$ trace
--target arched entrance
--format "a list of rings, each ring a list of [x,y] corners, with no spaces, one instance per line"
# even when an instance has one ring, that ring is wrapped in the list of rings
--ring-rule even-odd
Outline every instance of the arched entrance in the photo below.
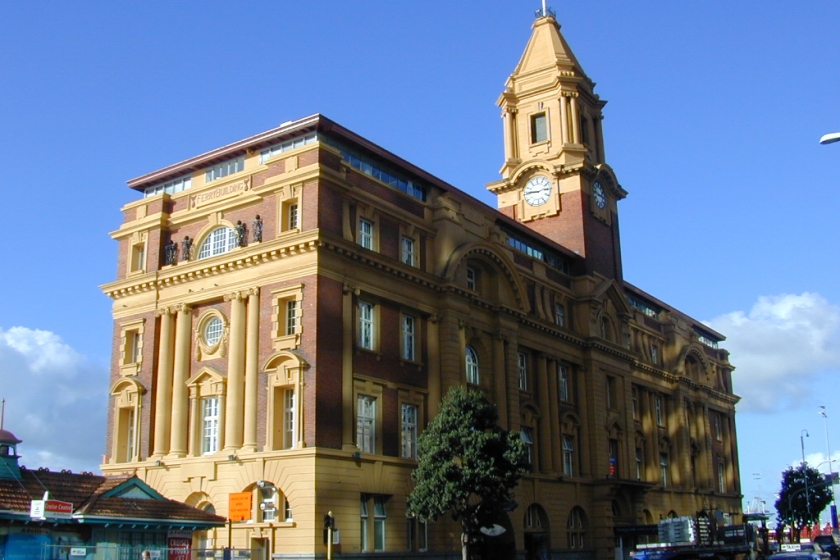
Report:
[[[526,511],[524,521],[524,541],[526,556],[526,560],[547,560],[550,556],[550,530],[548,517],[543,507],[535,503],[529,506]]]
[[[516,560],[516,543],[514,530],[507,513],[503,512],[496,512],[482,519],[481,540],[473,546],[471,556],[483,560]]]

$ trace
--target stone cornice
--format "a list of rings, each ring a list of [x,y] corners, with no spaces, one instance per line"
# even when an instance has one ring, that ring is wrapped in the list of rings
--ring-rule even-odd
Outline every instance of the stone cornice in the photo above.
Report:
[[[120,298],[161,289],[256,266],[266,263],[314,251],[320,245],[318,229],[290,240],[286,239],[250,245],[242,250],[235,250],[220,256],[198,261],[191,261],[173,266],[166,269],[99,286],[107,296],[115,300]]]

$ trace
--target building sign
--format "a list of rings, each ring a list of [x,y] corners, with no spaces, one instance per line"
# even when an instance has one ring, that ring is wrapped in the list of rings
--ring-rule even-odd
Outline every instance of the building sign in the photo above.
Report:
[[[250,189],[250,177],[246,179],[195,194],[190,196],[190,208],[197,208],[216,201],[241,194]]]
[[[192,533],[189,531],[177,530],[173,530],[168,532],[167,536],[168,560],[191,560]]]
[[[59,518],[68,519],[72,518],[73,511],[73,507],[72,503],[55,500],[32,500],[30,507],[30,518],[42,520],[48,518],[52,519]]]
[[[243,492],[239,493],[229,493],[229,508],[228,517],[230,521],[241,521],[250,520],[252,516],[252,493],[248,492]]]

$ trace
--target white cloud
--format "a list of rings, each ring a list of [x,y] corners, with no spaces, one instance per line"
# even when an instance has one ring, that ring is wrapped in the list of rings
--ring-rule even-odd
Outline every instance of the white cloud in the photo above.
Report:
[[[772,412],[794,408],[799,400],[812,395],[815,388],[821,385],[815,381],[820,375],[831,369],[840,369],[840,309],[818,294],[806,292],[800,295],[786,294],[759,298],[748,314],[739,311],[719,316],[707,324],[728,336],[725,346],[731,353],[731,361],[736,368],[733,381],[735,392],[743,398],[739,406],[739,411]]]
[[[30,468],[46,467],[52,470],[97,471],[105,445],[108,371],[107,366],[93,363],[70,347],[55,333],[21,327],[13,327],[7,330],[0,329],[0,397],[6,400],[4,427],[24,442],[18,446],[21,463]]]

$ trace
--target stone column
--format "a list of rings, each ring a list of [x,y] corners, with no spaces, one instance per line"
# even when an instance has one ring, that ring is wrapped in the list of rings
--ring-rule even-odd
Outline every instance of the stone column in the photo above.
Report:
[[[645,403],[643,411],[643,432],[646,438],[644,470],[648,481],[658,481],[660,477],[659,462],[659,446],[658,427],[655,417],[655,395],[652,391],[640,390],[640,399]],[[651,468],[653,468],[653,472],[656,476],[651,476]]]
[[[188,443],[189,448],[188,451],[189,456],[201,456],[201,417],[202,411],[200,410],[201,406],[201,401],[196,393],[191,391],[189,398],[191,412],[189,415],[189,431],[190,435]]]
[[[546,473],[553,469],[552,455],[553,457],[551,437],[552,429],[550,415],[550,391],[547,370],[546,356],[539,353],[536,357],[536,365],[538,400],[541,415],[539,421],[539,429],[538,433],[539,443],[539,459],[540,468],[538,472]]]
[[[520,402],[518,383],[518,341],[517,334],[513,331],[507,330],[503,332],[505,343],[503,347],[505,352],[505,371],[504,373],[507,391],[507,415],[508,421],[506,425],[502,425],[503,429],[519,431],[521,425]]]
[[[353,304],[354,288],[344,284],[343,292],[342,313],[343,332],[342,351],[342,449],[351,451],[357,450],[353,438],[355,402],[353,398],[354,394],[353,385],[354,325],[354,308]]]
[[[558,367],[556,362],[553,361],[546,364],[546,374],[549,384],[549,428],[551,437],[553,470],[556,472],[562,472],[562,464],[561,427],[558,407],[560,402],[559,393]]]
[[[597,162],[600,163],[606,161],[604,150],[604,145],[602,133],[602,121],[603,117],[600,116],[595,119],[595,124],[596,144],[598,152],[597,157]]]
[[[570,122],[573,141],[573,143],[580,143],[579,116],[578,101],[578,97],[570,97],[571,109],[571,124]]]
[[[170,418],[172,399],[173,355],[173,321],[172,310],[165,308],[158,310],[161,321],[157,370],[157,378],[155,396],[155,418],[153,456],[159,457],[165,455],[168,451],[170,427]]]
[[[244,438],[243,447],[245,451],[252,452],[257,451],[257,424],[258,402],[259,320],[259,311],[260,305],[259,288],[254,288],[248,291],[247,312],[247,334],[245,364],[245,395],[244,418]]]
[[[503,116],[504,120],[505,159],[508,161],[517,157],[515,146],[516,130],[516,109],[512,107],[505,107]]]
[[[225,409],[225,451],[234,451],[242,447],[243,431],[243,403],[244,381],[244,365],[246,317],[244,294],[238,292],[224,297],[231,303],[231,317],[229,349],[227,395]]]
[[[428,386],[428,407],[429,417],[425,420],[428,422],[438,414],[439,410],[440,401],[442,397],[441,390],[440,344],[439,329],[440,318],[436,316],[431,316],[427,322],[427,364]]]
[[[493,378],[494,398],[497,408],[499,418],[498,425],[509,430],[509,423],[507,401],[507,391],[505,369],[505,356],[504,339],[500,336],[495,336],[493,340]]]
[[[189,377],[192,323],[191,310],[189,306],[182,304],[177,306],[176,333],[174,356],[174,372],[172,396],[172,421],[169,453],[181,457],[185,456],[187,452],[188,414],[188,393],[186,383]]]
[[[571,126],[569,116],[568,97],[561,95],[560,100],[560,106],[561,136],[563,143],[567,143],[571,142]]]

